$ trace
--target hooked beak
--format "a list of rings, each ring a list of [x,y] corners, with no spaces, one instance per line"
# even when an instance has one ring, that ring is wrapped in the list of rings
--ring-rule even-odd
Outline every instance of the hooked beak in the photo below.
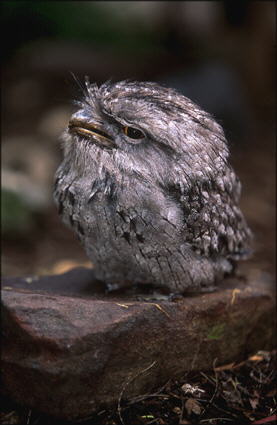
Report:
[[[116,147],[116,146],[111,136],[104,132],[99,125],[93,124],[79,119],[73,118],[69,121],[68,128],[70,133],[77,134],[86,138],[90,140],[94,143],[99,145],[103,147],[109,148],[111,149]]]

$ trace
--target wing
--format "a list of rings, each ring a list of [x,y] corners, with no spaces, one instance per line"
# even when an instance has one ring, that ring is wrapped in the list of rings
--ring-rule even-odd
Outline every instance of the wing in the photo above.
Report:
[[[192,181],[189,189],[186,189],[187,185],[182,182],[176,182],[174,189],[174,196],[182,206],[184,213],[184,225],[183,229],[185,241],[189,243],[194,251],[202,255],[215,258],[221,256],[235,260],[247,258],[251,252],[250,246],[251,244],[252,234],[238,205],[240,196],[241,186],[239,181],[231,167],[224,169],[224,174],[204,180],[199,180]]]

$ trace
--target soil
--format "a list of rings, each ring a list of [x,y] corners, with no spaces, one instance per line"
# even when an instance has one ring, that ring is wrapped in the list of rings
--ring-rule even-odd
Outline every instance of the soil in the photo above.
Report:
[[[21,407],[4,397],[1,406],[5,406],[1,416],[1,423],[7,425],[15,424],[40,425],[149,425],[219,424],[225,425],[236,424],[268,424],[272,425],[276,423],[276,412],[277,408],[276,399],[276,351],[268,352],[259,352],[238,364],[234,363],[219,367],[214,364],[213,370],[187,374],[180,379],[167,382],[163,387],[158,389],[154,394],[144,394],[132,400],[124,401],[119,398],[117,406],[106,410],[102,409],[90,417],[78,422],[63,421],[40,413],[25,407]]]

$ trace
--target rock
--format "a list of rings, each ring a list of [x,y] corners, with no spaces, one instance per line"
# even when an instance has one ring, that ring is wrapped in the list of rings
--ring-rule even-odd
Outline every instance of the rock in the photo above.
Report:
[[[54,416],[71,420],[85,417],[94,411],[151,391],[167,382],[171,378],[177,378],[189,371],[206,369],[239,360],[258,349],[268,349],[272,344],[274,304],[270,279],[263,275],[258,275],[248,283],[240,279],[227,279],[217,292],[183,297],[175,301],[145,301],[146,294],[103,294],[103,287],[93,279],[93,269],[77,268],[63,275],[21,278],[4,278],[2,283],[3,325],[2,375],[5,393],[18,402]]]

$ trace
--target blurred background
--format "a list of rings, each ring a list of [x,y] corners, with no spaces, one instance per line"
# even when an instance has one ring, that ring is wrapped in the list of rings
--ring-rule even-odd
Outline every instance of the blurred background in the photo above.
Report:
[[[252,272],[273,273],[275,253],[275,91],[275,2],[271,1],[196,1],[132,1],[128,2],[72,1],[7,1],[1,3],[2,53],[2,193],[1,211],[2,229],[2,273],[6,275],[18,275],[60,273],[75,265],[87,264],[87,259],[74,234],[61,223],[52,199],[53,176],[62,156],[59,137],[74,108],[72,100],[80,98],[85,75],[100,84],[107,79],[119,80],[126,78],[156,81],[175,88],[210,112],[224,127],[231,151],[233,164],[242,182],[243,188],[241,206],[255,235],[255,254],[250,262]]]

